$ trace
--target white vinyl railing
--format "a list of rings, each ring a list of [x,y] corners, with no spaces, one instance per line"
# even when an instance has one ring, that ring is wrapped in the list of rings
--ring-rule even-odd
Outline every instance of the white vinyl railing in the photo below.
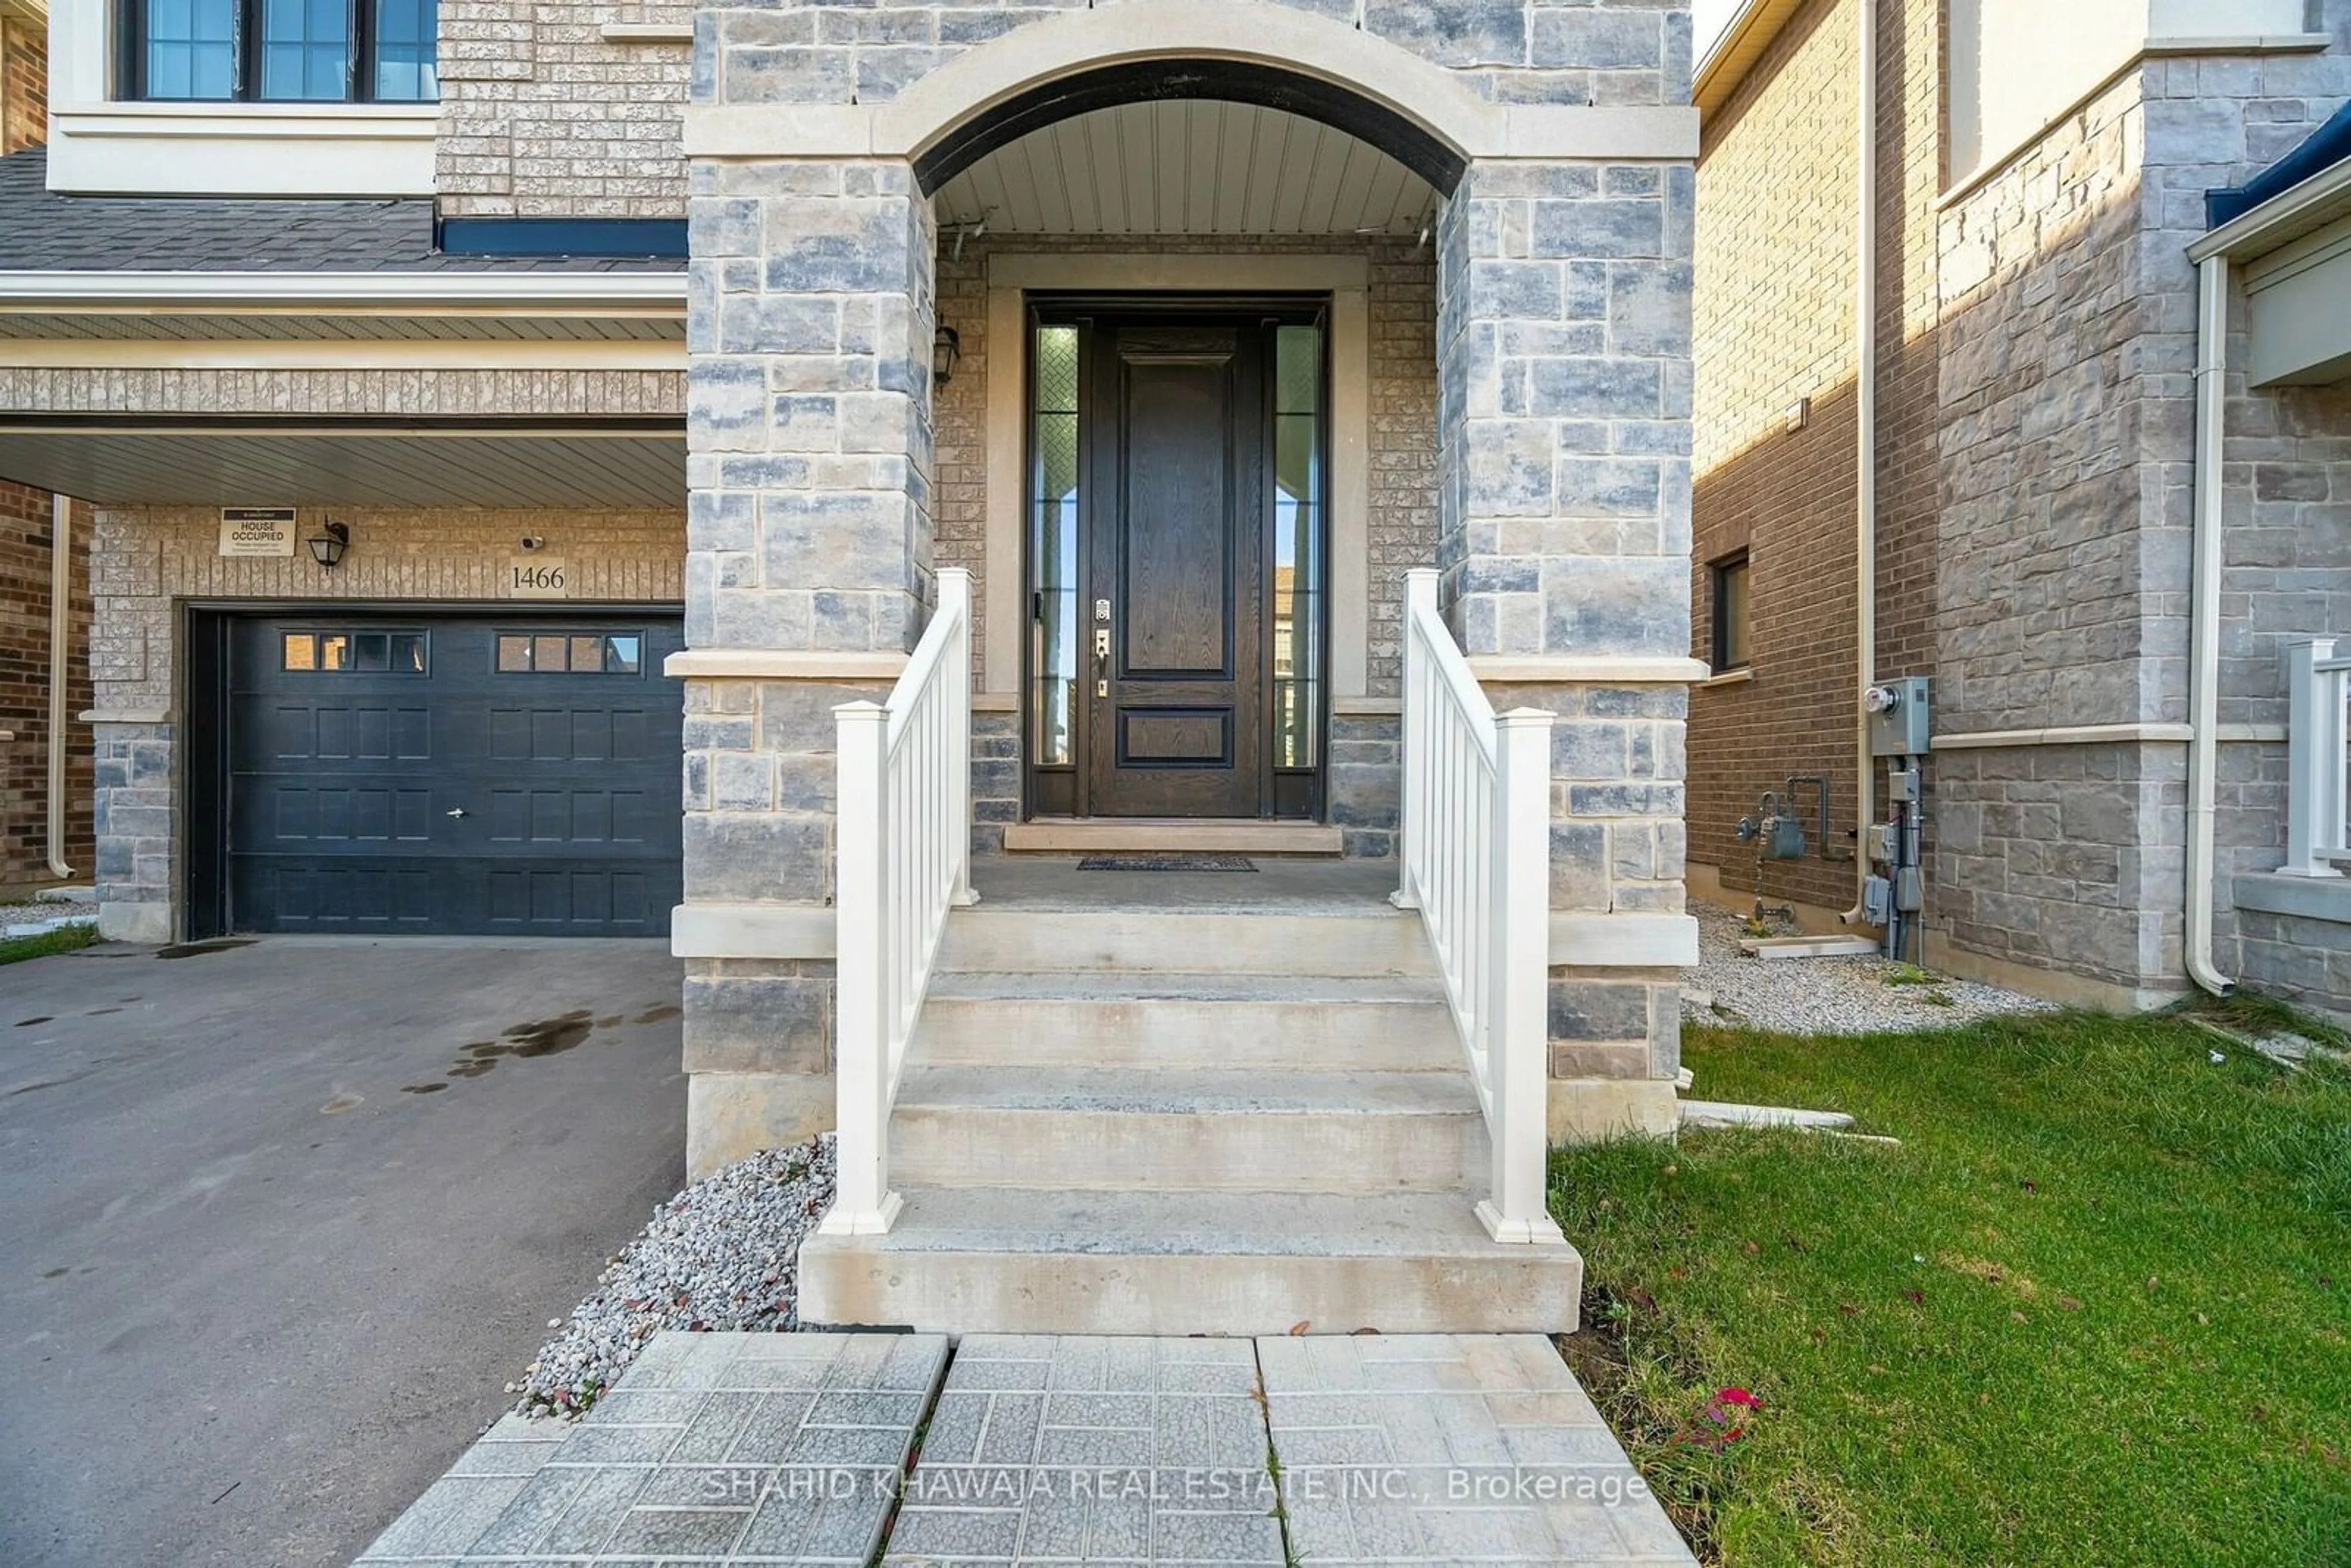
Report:
[[[967,571],[941,569],[936,612],[884,706],[864,701],[838,706],[837,1061],[837,1197],[820,1228],[836,1235],[887,1232],[902,1204],[887,1182],[887,1127],[908,1043],[924,1000],[950,909],[977,902],[970,887],[971,587]]]
[[[1436,570],[1408,572],[1405,637],[1404,773],[1398,906],[1421,912],[1491,1137],[1491,1195],[1478,1204],[1478,1216],[1496,1240],[1558,1244],[1564,1239],[1546,1210],[1551,714],[1531,708],[1495,714],[1439,612]]]
[[[2351,858],[2351,756],[2346,756],[2346,741],[2351,741],[2351,719],[2346,719],[2346,704],[2351,704],[2351,657],[2335,656],[2336,638],[2317,638],[2293,643],[2285,651],[2289,692],[2289,779],[2286,863],[2279,869],[2286,874],[2335,878],[2344,874],[2335,862]]]

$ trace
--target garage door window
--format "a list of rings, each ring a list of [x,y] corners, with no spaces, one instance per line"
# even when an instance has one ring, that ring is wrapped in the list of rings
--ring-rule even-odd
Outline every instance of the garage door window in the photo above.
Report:
[[[428,673],[428,639],[424,632],[291,632],[281,634],[281,668],[288,672],[387,674],[423,676]]]
[[[497,637],[496,667],[501,673],[638,675],[642,673],[643,638],[637,633],[575,633],[554,632],[528,633],[502,633]]]

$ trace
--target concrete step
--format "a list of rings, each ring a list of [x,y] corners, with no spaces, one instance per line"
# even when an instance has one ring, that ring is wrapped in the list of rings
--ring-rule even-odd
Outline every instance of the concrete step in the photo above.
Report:
[[[1302,1071],[1444,1071],[1460,1062],[1460,1048],[1441,986],[1435,979],[1401,977],[1330,977],[1225,975],[1030,973],[941,975],[930,988],[914,1042],[916,1061],[928,1063],[1098,1067],[1157,1070],[1228,1066],[1237,1061],[1259,1060]]]
[[[799,1252],[799,1312],[810,1323],[904,1326],[957,1333],[1280,1335],[1304,1322],[1314,1333],[1569,1333],[1577,1325],[1582,1262],[1573,1247],[1504,1246],[1489,1239],[1462,1195],[1390,1195],[1373,1197],[1271,1192],[1094,1192],[1051,1187],[951,1189],[900,1184],[905,1207],[892,1232],[883,1237],[810,1236]]]
[[[946,972],[1092,972],[1343,977],[1435,976],[1436,969],[1416,915],[1367,901],[1352,901],[1315,911],[1191,913],[976,907],[949,915],[937,967]]]
[[[1139,1074],[1124,1069],[916,1064],[903,1078],[889,1129],[893,1179],[916,1186],[1346,1193],[1469,1192],[1489,1179],[1490,1145],[1467,1071],[1316,1072],[1178,1069]]]

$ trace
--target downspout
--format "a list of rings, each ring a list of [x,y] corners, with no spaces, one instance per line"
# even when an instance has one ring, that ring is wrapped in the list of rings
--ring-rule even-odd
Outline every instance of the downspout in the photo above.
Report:
[[[52,563],[50,591],[49,685],[47,784],[47,854],[48,870],[56,878],[69,879],[75,873],[65,861],[67,707],[72,578],[71,531],[71,499],[64,495],[53,495]]]
[[[2226,388],[2229,260],[2215,255],[2199,263],[2193,479],[2189,782],[2185,907],[2185,965],[2194,984],[2217,997],[2231,995],[2236,983],[2218,971],[2213,961],[2212,894],[2215,868],[2215,810],[2218,736],[2219,635],[2223,556],[2222,455]]]
[[[1875,760],[1862,694],[1875,683],[1876,588],[1877,494],[1875,459],[1877,422],[1877,177],[1875,132],[1878,109],[1876,0],[1856,0],[1858,70],[1856,154],[1857,214],[1856,258],[1856,677],[1848,697],[1856,723],[1856,824],[1866,827],[1873,812]],[[1870,860],[1855,847],[1855,904],[1839,917],[1845,925],[1864,923]]]

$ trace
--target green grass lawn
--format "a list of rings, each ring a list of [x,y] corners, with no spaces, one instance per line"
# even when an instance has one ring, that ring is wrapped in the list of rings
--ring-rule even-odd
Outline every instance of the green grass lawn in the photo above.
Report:
[[[2000,1020],[1938,1034],[1825,1040],[1692,1028],[1683,1049],[1704,1098],[1844,1110],[1900,1147],[1792,1132],[1710,1134],[1561,1151],[1553,1159],[1553,1208],[1587,1262],[1586,1326],[1568,1352],[1636,1460],[1709,1560],[1729,1564],[2351,1564],[2351,1074],[2324,1065],[2294,1074],[2180,1021],[2063,1014]],[[1728,1443],[1705,1407],[1723,1385],[1750,1388],[1762,1406]]]
[[[99,939],[95,925],[69,925],[40,936],[0,939],[0,966],[74,950],[92,945]]]

